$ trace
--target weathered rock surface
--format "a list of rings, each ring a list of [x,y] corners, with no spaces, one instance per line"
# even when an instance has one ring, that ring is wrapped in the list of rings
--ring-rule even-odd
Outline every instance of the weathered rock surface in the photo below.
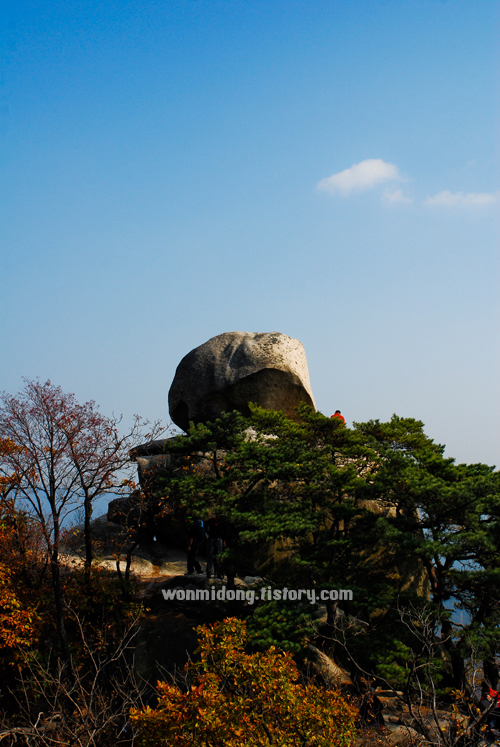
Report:
[[[312,655],[311,658],[312,660],[313,670],[325,683],[329,687],[340,688],[338,687],[352,686],[352,681],[348,672],[340,667],[329,657],[323,652],[311,644],[308,644],[308,648]]]
[[[112,572],[116,572],[116,559],[119,558],[122,572],[125,571],[127,554],[132,547],[130,572],[138,576],[170,576],[184,573],[186,569],[186,551],[168,547],[156,540],[146,541],[141,540],[136,546],[137,535],[122,525],[110,520],[105,514],[91,521],[91,534],[93,542],[94,560],[94,565]],[[74,568],[83,566],[85,554],[84,535],[84,529],[83,525],[74,526],[61,549],[62,561],[64,565]]]
[[[405,747],[412,747],[421,743],[425,738],[416,731],[416,730],[410,727],[402,725],[388,727],[389,732],[387,736],[387,740],[390,744],[397,745],[401,745]]]
[[[249,414],[248,402],[253,402],[267,409],[282,410],[291,418],[297,419],[295,409],[302,401],[314,407],[305,353],[302,343],[281,333],[228,332],[212,338],[186,355],[179,364],[169,392],[169,411],[173,422],[184,430],[188,429],[190,421],[203,422],[215,419],[224,411],[237,410],[245,415]]]
[[[141,507],[132,495],[131,497],[122,497],[111,500],[108,505],[107,516],[107,521],[116,524],[127,526],[137,526],[141,517]]]

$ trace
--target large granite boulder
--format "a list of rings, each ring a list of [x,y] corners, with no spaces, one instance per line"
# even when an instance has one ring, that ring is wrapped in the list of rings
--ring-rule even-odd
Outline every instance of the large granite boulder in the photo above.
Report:
[[[169,411],[173,422],[184,430],[188,430],[190,421],[203,422],[215,419],[224,411],[237,410],[245,415],[249,414],[248,402],[253,402],[267,409],[284,411],[287,416],[297,419],[296,408],[302,401],[314,407],[304,347],[300,341],[277,332],[267,333],[229,332],[212,338],[186,355],[179,364],[169,392]]]

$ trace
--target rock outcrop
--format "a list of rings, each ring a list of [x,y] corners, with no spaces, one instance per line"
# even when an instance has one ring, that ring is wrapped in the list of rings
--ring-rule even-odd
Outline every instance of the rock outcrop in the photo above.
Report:
[[[179,364],[169,392],[169,411],[173,422],[184,430],[188,430],[190,421],[203,422],[215,419],[224,411],[237,410],[245,415],[249,414],[248,402],[253,402],[267,409],[280,410],[293,419],[297,419],[296,408],[302,401],[314,407],[305,353],[302,343],[281,333],[228,332],[212,338],[186,355]]]
[[[329,688],[352,687],[353,683],[349,673],[336,664],[332,659],[313,645],[308,643],[307,648],[311,655],[313,672],[318,675]]]
[[[167,546],[156,538],[148,540],[132,531],[120,515],[120,503],[113,501],[115,505],[111,515],[114,520],[110,520],[108,515],[103,515],[90,522],[94,559],[94,566],[112,573],[117,573],[117,560],[120,560],[120,569],[124,574],[129,551],[131,557],[130,572],[137,577],[171,577],[186,572],[186,551]],[[72,528],[66,540],[61,546],[61,563],[70,569],[83,567],[85,555],[84,525],[79,525]],[[122,523],[117,523],[118,518]]]

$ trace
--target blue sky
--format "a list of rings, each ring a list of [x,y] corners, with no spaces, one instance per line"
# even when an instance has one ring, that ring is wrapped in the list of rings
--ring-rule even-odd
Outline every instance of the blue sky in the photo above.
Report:
[[[3,345],[0,388],[13,393],[22,387],[22,376],[48,378],[82,400],[95,399],[104,411],[168,420],[167,394],[178,362],[189,350],[217,334],[231,330],[280,331],[304,342],[317,407],[327,415],[340,407],[349,423],[396,414],[423,419],[428,433],[460,461],[500,464],[499,372],[499,4],[488,0],[266,0],[168,0],[31,2],[4,0],[1,11],[2,82],[0,97],[2,240],[1,302]]]

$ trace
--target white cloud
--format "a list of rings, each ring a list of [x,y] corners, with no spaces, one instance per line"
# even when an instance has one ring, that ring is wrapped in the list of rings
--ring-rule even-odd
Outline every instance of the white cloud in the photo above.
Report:
[[[461,192],[453,193],[448,190],[445,190],[432,197],[428,197],[423,204],[430,206],[453,206],[457,205],[466,207],[473,206],[481,206],[493,204],[498,200],[499,193],[465,193]]]
[[[402,178],[396,165],[384,162],[382,159],[367,159],[363,161],[320,181],[317,186],[318,190],[328,191],[331,195],[339,192],[343,194],[349,194],[354,191],[364,191],[386,181],[401,180]]]
[[[404,195],[403,194],[401,189],[397,189],[392,191],[388,190],[385,190],[382,199],[383,202],[388,204],[401,203],[412,203],[413,199]]]

